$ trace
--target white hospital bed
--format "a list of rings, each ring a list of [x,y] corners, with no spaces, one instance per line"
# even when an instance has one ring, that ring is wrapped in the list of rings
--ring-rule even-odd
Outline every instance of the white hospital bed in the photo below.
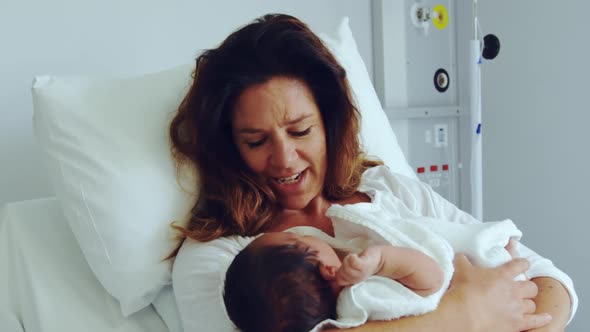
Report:
[[[156,331],[181,332],[182,328],[171,287],[169,273],[170,264],[161,261],[170,251],[170,220],[180,220],[189,207],[182,208],[186,193],[178,187],[169,153],[166,131],[170,110],[174,110],[180,101],[193,64],[154,74],[125,79],[37,77],[33,87],[35,134],[47,160],[49,171],[57,197],[8,204],[0,208],[0,331],[54,332],[75,331],[119,332]],[[380,158],[396,172],[415,177],[400,148],[378,99],[345,17],[331,37],[326,34],[322,37],[347,71],[351,86],[363,118],[361,137],[366,152]]]
[[[154,308],[150,306],[126,318],[122,315],[118,302],[108,294],[93,274],[84,258],[56,199],[49,198],[15,203],[4,205],[0,211],[0,331],[5,332],[32,331],[55,332],[78,331],[116,332],[120,331],[131,332],[139,331],[154,332],[167,332],[168,329]]]

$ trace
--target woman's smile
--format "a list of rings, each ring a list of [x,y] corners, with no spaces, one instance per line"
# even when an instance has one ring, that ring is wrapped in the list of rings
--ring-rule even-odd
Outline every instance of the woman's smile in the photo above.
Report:
[[[305,183],[307,171],[303,171],[294,175],[290,177],[277,179],[275,178],[272,182],[273,191],[282,195],[290,195],[301,194],[305,192]]]
[[[278,178],[276,180],[279,184],[283,185],[284,184],[293,184],[297,182],[300,179],[303,172],[300,172],[288,177]]]

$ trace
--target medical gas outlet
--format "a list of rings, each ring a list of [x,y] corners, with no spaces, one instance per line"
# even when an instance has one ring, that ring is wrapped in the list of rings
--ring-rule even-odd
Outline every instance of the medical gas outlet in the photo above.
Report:
[[[459,197],[458,193],[459,183],[459,175],[457,149],[458,144],[457,135],[458,119],[453,117],[426,117],[422,118],[411,119],[408,132],[409,152],[408,157],[409,161],[420,180],[429,185],[432,189],[445,198],[455,204],[459,203]]]
[[[427,167],[423,166],[417,167],[416,171],[419,178],[422,182],[426,183],[435,190],[441,187],[446,187],[450,186],[451,177],[448,164],[444,164],[442,165],[431,165]]]

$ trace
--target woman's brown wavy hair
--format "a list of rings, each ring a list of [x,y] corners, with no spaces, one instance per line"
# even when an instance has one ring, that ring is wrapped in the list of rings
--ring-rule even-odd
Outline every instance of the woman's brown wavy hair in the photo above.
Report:
[[[326,132],[327,166],[323,194],[331,202],[351,196],[359,186],[361,175],[365,170],[381,162],[365,160],[358,139],[360,114],[354,105],[345,71],[318,37],[301,21],[291,16],[279,14],[268,14],[234,32],[217,48],[204,51],[197,59],[193,83],[171,123],[169,131],[173,154],[178,170],[187,166],[196,168],[200,183],[198,200],[192,210],[186,228],[173,225],[181,233],[180,240],[189,237],[199,241],[209,241],[220,237],[232,235],[253,236],[267,229],[276,212],[280,209],[271,190],[259,182],[241,158],[232,136],[232,112],[237,98],[246,88],[267,82],[274,77],[289,77],[305,82],[311,90],[320,111]],[[177,250],[170,255],[175,256]]]

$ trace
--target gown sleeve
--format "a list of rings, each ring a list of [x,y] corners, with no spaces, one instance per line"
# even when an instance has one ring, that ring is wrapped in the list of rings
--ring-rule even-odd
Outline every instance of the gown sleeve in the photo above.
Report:
[[[364,174],[361,186],[363,191],[384,191],[391,194],[401,201],[406,208],[418,216],[432,217],[443,220],[465,224],[481,223],[467,212],[460,209],[437,193],[428,185],[418,180],[394,173],[384,166],[378,166],[369,170]],[[519,244],[518,249],[520,257],[526,258],[530,262],[530,267],[526,274],[527,278],[549,277],[558,281],[565,287],[569,294],[571,302],[570,322],[576,312],[578,304],[578,298],[571,278],[565,273],[554,265],[552,261],[541,256],[523,244]]]
[[[219,332],[238,331],[227,315],[223,299],[223,290],[226,272],[234,257],[255,238],[245,238],[237,236],[231,236],[204,243],[189,239],[185,240],[174,262],[172,275],[174,292],[185,332],[193,332],[202,331]]]

